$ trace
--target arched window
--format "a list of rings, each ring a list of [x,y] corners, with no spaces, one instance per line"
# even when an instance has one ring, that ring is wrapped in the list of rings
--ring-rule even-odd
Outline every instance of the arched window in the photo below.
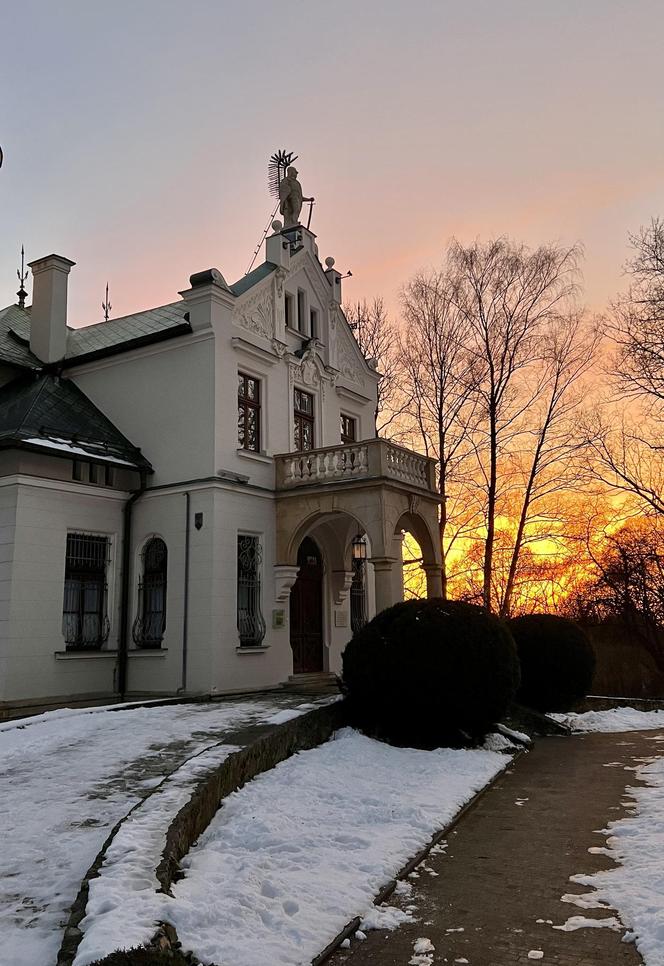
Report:
[[[133,639],[137,646],[147,648],[161,647],[166,624],[167,562],[167,550],[165,542],[160,537],[154,537],[148,541],[142,554],[143,571],[139,583],[138,613],[133,628]]]

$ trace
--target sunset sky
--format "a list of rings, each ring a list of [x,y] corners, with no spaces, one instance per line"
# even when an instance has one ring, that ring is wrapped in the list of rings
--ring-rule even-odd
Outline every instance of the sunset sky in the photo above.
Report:
[[[3,46],[0,64],[0,141],[6,156],[0,175],[0,305],[15,301],[17,256],[23,242],[29,259],[55,251],[77,261],[70,280],[70,323],[97,322],[107,278],[115,316],[174,300],[191,273],[214,265],[232,282],[243,274],[272,209],[266,182],[267,157],[280,146],[296,151],[303,189],[317,198],[312,227],[318,235],[321,256],[335,255],[339,270],[353,269],[345,298],[381,295],[396,309],[398,289],[416,269],[436,264],[448,238],[506,233],[531,244],[554,240],[585,245],[586,302],[599,310],[621,285],[627,233],[664,211],[664,135],[661,75],[664,4],[659,0],[410,0],[338,0],[334,2],[184,0],[62,0],[58,3],[0,0]]]

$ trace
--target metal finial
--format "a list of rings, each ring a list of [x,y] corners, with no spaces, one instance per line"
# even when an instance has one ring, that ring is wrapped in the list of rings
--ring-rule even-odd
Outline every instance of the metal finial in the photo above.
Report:
[[[25,268],[25,258],[24,247],[22,244],[21,251],[21,265],[20,270],[17,268],[17,276],[19,280],[20,287],[17,293],[18,299],[18,305],[22,310],[25,306],[25,301],[27,296],[27,292],[25,289],[25,281],[27,280],[28,274]]]
[[[104,321],[109,321],[110,313],[112,306],[109,300],[109,286],[107,281],[105,292],[105,299],[102,303],[102,308],[104,312]]]

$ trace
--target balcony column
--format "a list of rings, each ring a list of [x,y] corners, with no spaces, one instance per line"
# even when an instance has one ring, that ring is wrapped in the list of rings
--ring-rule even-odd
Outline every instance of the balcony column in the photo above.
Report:
[[[427,598],[440,598],[443,596],[442,587],[442,575],[440,565],[435,564],[423,565],[426,576]]]
[[[374,571],[375,593],[375,605],[377,614],[398,602],[399,598],[395,599],[395,587],[394,574],[395,564],[399,562],[394,558],[386,558],[388,557],[377,558],[371,557],[370,562],[372,563]]]

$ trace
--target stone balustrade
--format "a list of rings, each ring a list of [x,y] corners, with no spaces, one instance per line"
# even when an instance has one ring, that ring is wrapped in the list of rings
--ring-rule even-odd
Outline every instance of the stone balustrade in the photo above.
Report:
[[[275,456],[277,490],[283,490],[301,486],[350,481],[360,479],[388,478],[432,492],[436,492],[435,461],[383,439],[375,439],[366,441]]]

